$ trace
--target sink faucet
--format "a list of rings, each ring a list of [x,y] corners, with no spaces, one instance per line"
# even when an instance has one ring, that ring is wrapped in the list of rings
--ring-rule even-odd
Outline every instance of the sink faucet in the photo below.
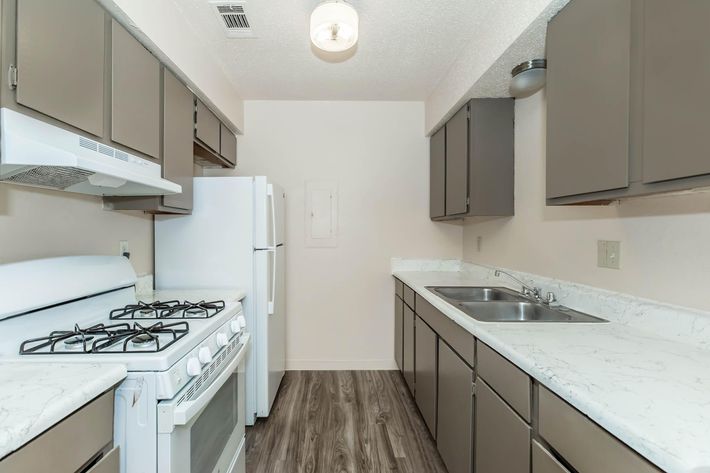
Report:
[[[505,271],[499,270],[495,270],[494,276],[501,277],[501,275],[505,275],[511,279],[518,283],[522,286],[522,291],[521,291],[524,296],[532,298],[538,302],[553,302],[556,300],[553,293],[549,293],[547,298],[548,299],[544,301],[542,295],[542,290],[537,287],[530,286],[511,274]]]

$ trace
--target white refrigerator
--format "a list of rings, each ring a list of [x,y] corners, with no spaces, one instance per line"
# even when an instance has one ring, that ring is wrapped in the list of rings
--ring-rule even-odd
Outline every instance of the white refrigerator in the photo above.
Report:
[[[248,293],[243,303],[248,329],[252,334],[253,348],[246,367],[247,411],[246,420],[248,425],[254,424],[255,418],[268,416],[285,370],[285,255],[284,222],[285,194],[279,186],[269,182],[266,177],[199,177],[194,179],[193,214],[185,216],[155,216],[155,284],[157,289],[198,288],[244,288]]]

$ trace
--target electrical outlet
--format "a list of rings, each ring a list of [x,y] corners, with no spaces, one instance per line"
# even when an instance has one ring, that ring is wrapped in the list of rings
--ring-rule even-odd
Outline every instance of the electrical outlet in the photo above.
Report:
[[[597,240],[597,264],[599,268],[620,269],[621,249],[619,241],[615,241]]]
[[[126,258],[130,258],[130,254],[127,240],[120,240],[119,243],[119,255],[121,256],[125,256]]]

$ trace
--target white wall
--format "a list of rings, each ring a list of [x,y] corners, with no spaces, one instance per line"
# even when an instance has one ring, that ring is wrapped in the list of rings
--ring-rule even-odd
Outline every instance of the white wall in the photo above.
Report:
[[[424,258],[461,258],[462,230],[460,226],[431,223],[428,217],[428,141],[424,134],[424,103],[388,102],[319,102],[247,101],[244,106],[249,126],[238,145],[238,174],[243,175],[267,175],[284,187],[287,195],[287,356],[289,369],[373,369],[393,367],[393,283],[390,273],[390,258],[394,256]],[[336,179],[339,184],[339,226],[338,247],[330,249],[305,248],[304,189],[306,181],[312,179]]]
[[[464,228],[464,260],[505,267],[576,282],[676,304],[710,310],[710,300],[707,296],[710,271],[710,193],[655,197],[625,201],[609,207],[545,207],[545,105],[544,92],[530,98],[516,101],[515,159],[516,173],[516,216],[511,218],[469,221]],[[598,239],[622,241],[621,270],[599,269],[596,265],[596,243]],[[482,236],[481,252],[477,250],[477,236]]]
[[[128,240],[133,266],[140,275],[151,274],[153,270],[153,221],[151,216],[137,212],[127,213],[102,210],[102,198],[0,183],[0,264],[36,258],[73,255],[118,255],[120,240]]]

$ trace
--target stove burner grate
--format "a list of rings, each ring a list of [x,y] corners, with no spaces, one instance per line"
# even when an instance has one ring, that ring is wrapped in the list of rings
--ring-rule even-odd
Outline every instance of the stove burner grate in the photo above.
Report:
[[[166,302],[157,301],[149,303],[140,301],[135,304],[126,305],[125,307],[110,311],[110,319],[116,320],[127,319],[205,319],[215,316],[225,308],[225,301],[203,301],[196,302],[171,300]]]

